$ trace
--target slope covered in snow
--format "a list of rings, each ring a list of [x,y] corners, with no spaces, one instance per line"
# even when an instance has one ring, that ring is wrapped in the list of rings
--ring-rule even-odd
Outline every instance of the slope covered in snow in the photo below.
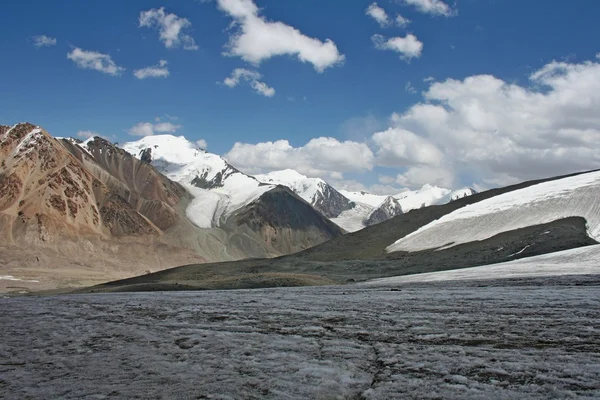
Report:
[[[275,171],[265,174],[260,174],[254,176],[258,181],[270,184],[287,186],[293,191],[310,204],[313,204],[315,197],[320,189],[320,184],[326,184],[322,179],[316,178],[309,178],[292,169],[285,169],[287,170]]]
[[[218,226],[221,221],[235,211],[255,200],[274,186],[262,184],[254,178],[242,173],[227,163],[222,157],[202,150],[182,136],[165,135],[147,136],[135,142],[125,143],[122,148],[140,159],[148,161],[162,173],[172,180],[183,184],[195,198],[188,208],[186,214],[198,227],[207,228]]]
[[[448,189],[426,184],[421,189],[412,191],[406,191],[393,196],[400,201],[400,203],[405,213],[413,209],[424,207],[436,204],[441,204],[441,200],[447,197],[452,191]]]
[[[600,172],[591,172],[541,183],[509,192],[466,206],[446,215],[441,218],[426,225],[388,247],[388,251],[416,251],[442,247],[486,239],[503,232],[541,224],[568,217],[577,216],[586,218],[589,236],[595,239],[600,238],[600,202],[596,201],[600,188]]]
[[[333,222],[348,232],[355,232],[364,228],[365,228],[365,220],[373,211],[373,207],[362,203],[355,203],[354,207],[348,210],[344,211],[337,217],[331,219],[332,223]]]
[[[353,192],[345,190],[339,190],[343,195],[352,201],[362,203],[370,206],[374,208],[379,206],[381,204],[386,200],[387,196],[383,195],[377,195],[366,192],[365,191]]]

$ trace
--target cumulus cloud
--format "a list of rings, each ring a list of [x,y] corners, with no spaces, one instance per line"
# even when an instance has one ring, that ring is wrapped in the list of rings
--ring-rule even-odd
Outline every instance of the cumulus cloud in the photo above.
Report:
[[[433,82],[424,94],[425,102],[415,104],[403,113],[393,115],[394,132],[400,131],[406,137],[413,137],[408,132],[419,138],[418,155],[425,151],[428,156],[410,160],[404,150],[387,150],[384,145],[376,154],[389,165],[406,166],[412,161],[430,168],[444,168],[454,174],[463,172],[475,177],[478,183],[495,186],[507,184],[522,180],[555,175],[600,167],[600,151],[597,146],[600,141],[600,63],[593,61],[573,63],[555,61],[544,66],[530,75],[530,86],[523,86],[507,82],[490,75],[478,75],[459,80],[449,79],[442,82]],[[416,165],[422,169],[410,171],[399,180],[404,184],[419,181],[421,176],[427,178],[435,171]],[[440,154],[432,148],[443,149],[443,158],[438,160]],[[441,175],[444,181],[449,181],[449,177]]]
[[[77,137],[85,139],[88,139],[96,136],[103,137],[98,133],[93,131],[87,130],[81,130],[77,132]]]
[[[200,139],[195,142],[195,144],[200,148],[206,150],[208,146],[207,143],[208,142],[204,139]]]
[[[307,36],[295,28],[280,22],[269,21],[259,14],[259,9],[252,0],[217,0],[218,8],[234,19],[234,25],[237,26],[237,31],[233,33],[227,45],[227,55],[239,57],[246,61],[256,65],[275,56],[290,55],[305,63],[311,63],[317,72],[322,72],[326,69],[342,63],[345,58],[338,50],[334,42],[328,38],[324,41]]]
[[[136,70],[133,72],[135,77],[139,79],[154,78],[164,77],[168,77],[170,73],[167,66],[168,62],[165,60],[160,60],[158,65],[151,66]]]
[[[396,19],[396,24],[401,27],[404,27],[408,25],[411,21],[407,18],[406,18],[399,14],[397,14]]]
[[[89,51],[76,47],[72,51],[67,54],[67,58],[73,61],[79,68],[95,70],[109,75],[116,76],[121,75],[125,68],[116,65],[110,55],[101,53],[94,51]]]
[[[230,77],[225,78],[223,84],[231,88],[238,86],[242,82],[247,82],[255,92],[264,96],[269,97],[273,97],[275,94],[275,89],[269,86],[265,83],[259,80],[263,77],[257,71],[240,68],[236,68],[232,73]]]
[[[308,176],[340,179],[343,173],[371,170],[373,166],[374,154],[366,144],[352,141],[339,141],[335,138],[325,137],[311,139],[306,145],[299,147],[294,147],[286,140],[280,140],[273,142],[264,142],[256,144],[235,143],[233,148],[224,156],[230,163],[249,173],[259,173],[290,168],[294,169]]]
[[[55,38],[44,35],[38,35],[32,37],[33,42],[34,46],[39,48],[42,47],[46,47],[55,46],[57,43],[57,39]]]
[[[140,122],[128,130],[128,134],[136,136],[151,136],[157,134],[170,134],[174,133],[182,127],[181,125],[176,125],[169,122],[159,122],[155,123],[145,122]]]
[[[405,187],[420,187],[426,184],[449,188],[453,187],[455,183],[453,171],[447,168],[443,168],[427,166],[411,166],[403,173],[398,175],[396,182],[398,184]]]
[[[412,6],[416,8],[419,12],[432,15],[449,17],[457,15],[457,11],[453,9],[441,0],[401,0],[404,4]]]
[[[151,9],[147,11],[141,11],[139,18],[139,27],[145,27],[158,30],[160,39],[164,44],[166,48],[177,48],[182,47],[186,50],[197,50],[198,48],[192,36],[185,32],[193,25],[188,19],[180,17],[172,13],[165,12],[164,7],[157,9]]]
[[[409,34],[405,37],[397,37],[387,38],[380,34],[376,34],[371,37],[376,49],[383,50],[393,51],[401,54],[401,58],[408,61],[413,58],[419,58],[421,55],[423,47],[423,43],[417,39],[416,35]]]
[[[116,138],[114,135],[110,136],[103,135],[97,132],[89,130],[79,130],[76,135],[77,137],[82,139],[83,140],[89,139],[95,137],[99,137],[108,140],[115,140]]]
[[[439,165],[444,155],[437,147],[425,138],[419,136],[410,131],[399,128],[391,128],[385,131],[375,133],[372,137],[372,140],[378,149],[376,154],[378,165],[395,167],[404,166],[410,166],[415,164],[419,164],[435,166]]]
[[[379,6],[376,2],[372,2],[365,11],[366,15],[367,15],[374,19],[381,27],[385,27],[390,25],[390,20],[385,10]]]

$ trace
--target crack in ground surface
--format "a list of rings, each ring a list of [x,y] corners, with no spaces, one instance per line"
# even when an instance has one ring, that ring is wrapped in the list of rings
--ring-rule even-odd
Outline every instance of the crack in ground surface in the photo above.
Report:
[[[410,284],[395,288],[353,286],[202,292],[116,294],[0,299],[0,398],[110,398],[327,399],[451,398],[462,399],[501,398],[600,398],[600,281],[597,276],[564,277],[486,283],[481,281]]]

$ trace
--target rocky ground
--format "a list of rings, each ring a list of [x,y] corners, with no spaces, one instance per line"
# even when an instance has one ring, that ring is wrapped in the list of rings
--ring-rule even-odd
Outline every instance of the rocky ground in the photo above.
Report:
[[[225,291],[108,294],[10,298],[0,299],[2,335],[0,342],[0,397],[8,399],[37,398],[108,398],[325,399],[454,398],[458,399],[515,398],[598,398],[600,394],[600,275],[392,284],[335,286]]]

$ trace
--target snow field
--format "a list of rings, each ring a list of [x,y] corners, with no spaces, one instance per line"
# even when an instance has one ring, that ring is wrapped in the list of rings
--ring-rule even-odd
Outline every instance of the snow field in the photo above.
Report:
[[[415,251],[452,246],[457,244],[486,239],[503,232],[550,222],[567,217],[578,216],[585,218],[588,225],[588,234],[595,239],[600,239],[600,203],[597,199],[600,191],[600,172],[593,172],[553,181],[545,182],[522,189],[506,193],[466,206],[446,215],[439,219],[398,240],[386,249],[390,252],[399,251]]]

